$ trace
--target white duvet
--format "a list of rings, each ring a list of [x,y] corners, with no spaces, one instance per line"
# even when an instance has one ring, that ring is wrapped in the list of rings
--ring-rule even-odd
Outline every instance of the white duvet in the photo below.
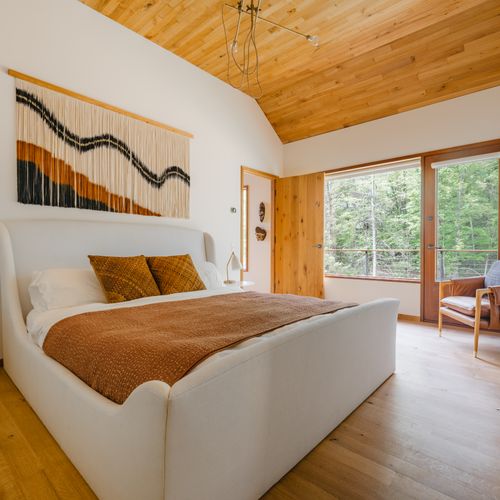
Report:
[[[218,288],[206,290],[143,298],[130,301],[112,304],[104,303],[98,303],[55,309],[46,311],[32,310],[27,317],[27,332],[35,344],[42,348],[45,339],[51,327],[62,319],[82,313],[139,306],[156,303],[184,300],[193,300],[211,296],[242,292],[241,289],[226,286]],[[300,328],[305,324],[323,320],[327,315],[317,316],[285,326],[257,337],[252,338],[225,350],[217,352],[201,363],[193,371],[197,370],[215,360],[228,355],[237,350],[246,348],[257,343],[265,342],[268,337],[280,334],[286,334]]]
[[[76,306],[53,309],[45,311],[34,309],[27,315],[27,330],[31,338],[38,346],[42,347],[46,337],[51,327],[55,324],[63,319],[82,313],[140,306],[157,303],[201,298],[206,297],[230,293],[241,292],[238,288],[222,287],[221,288],[206,290],[148,297],[119,303],[93,303]]]

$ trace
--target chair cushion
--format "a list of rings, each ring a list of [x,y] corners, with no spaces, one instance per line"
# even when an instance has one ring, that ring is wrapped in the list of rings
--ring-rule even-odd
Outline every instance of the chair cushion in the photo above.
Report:
[[[496,260],[490,268],[485,277],[485,287],[488,287],[500,285],[500,260]]]
[[[471,317],[475,317],[475,297],[463,296],[451,296],[445,298],[441,300],[441,305]],[[481,304],[481,317],[488,318],[490,314],[490,303],[488,297],[482,299]]]

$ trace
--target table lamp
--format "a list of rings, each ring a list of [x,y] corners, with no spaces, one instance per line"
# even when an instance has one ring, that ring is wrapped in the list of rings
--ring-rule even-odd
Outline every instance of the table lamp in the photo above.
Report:
[[[242,269],[242,265],[239,259],[236,255],[234,251],[232,251],[230,256],[227,262],[226,269],[226,279],[224,283],[227,284],[231,284],[237,282],[229,279],[229,271],[230,269],[236,271],[236,270],[240,270]]]

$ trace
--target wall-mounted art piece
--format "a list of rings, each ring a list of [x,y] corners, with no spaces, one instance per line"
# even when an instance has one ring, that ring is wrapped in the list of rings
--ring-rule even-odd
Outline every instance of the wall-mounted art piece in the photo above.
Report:
[[[257,226],[255,229],[255,232],[257,241],[264,241],[267,235],[267,231],[263,228]]]
[[[264,222],[266,210],[265,208],[265,204],[264,202],[260,202],[259,207],[259,218],[260,222]]]
[[[119,112],[16,78],[18,201],[22,203],[136,214],[185,218],[189,217],[190,174],[189,169],[189,137]]]

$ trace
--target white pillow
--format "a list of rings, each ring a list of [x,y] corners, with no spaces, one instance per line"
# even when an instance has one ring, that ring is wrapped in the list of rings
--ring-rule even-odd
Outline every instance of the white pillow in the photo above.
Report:
[[[28,289],[32,305],[34,309],[43,311],[92,303],[106,303],[107,301],[100,284],[93,270],[84,268],[63,268],[59,269],[49,269],[42,271],[35,271]]]
[[[215,265],[210,262],[206,261],[201,263],[196,263],[195,266],[199,274],[207,289],[214,289],[219,288],[223,286],[223,279],[221,275]]]

